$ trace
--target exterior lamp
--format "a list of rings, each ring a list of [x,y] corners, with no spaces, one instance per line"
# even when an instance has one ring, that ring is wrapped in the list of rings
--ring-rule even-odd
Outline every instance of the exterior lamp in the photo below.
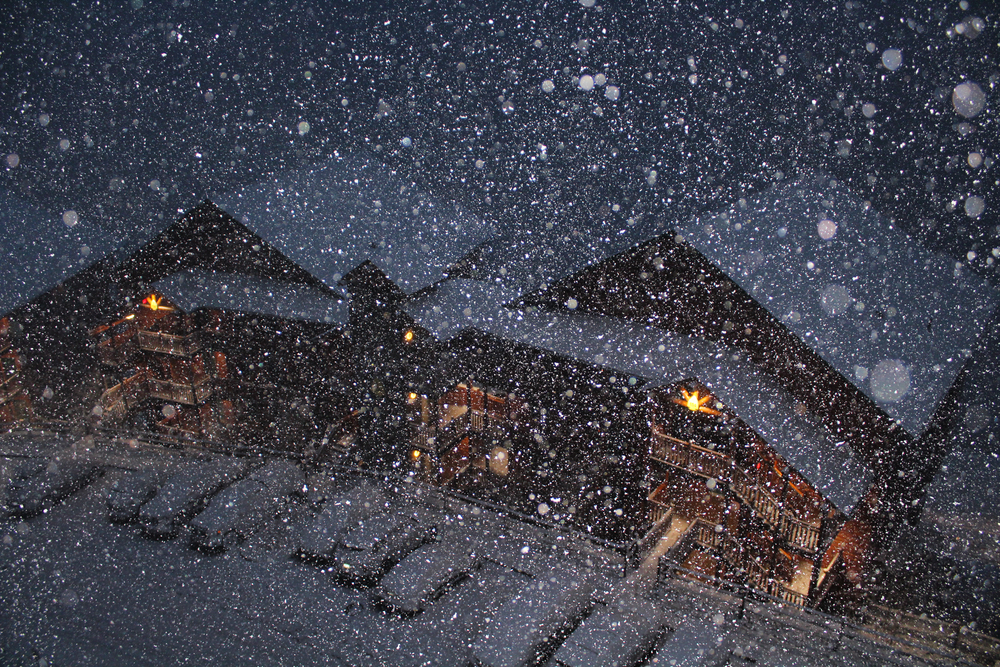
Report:
[[[411,451],[410,455],[412,460],[415,461],[419,460],[422,454],[422,453],[419,449],[415,449]]]
[[[142,303],[146,303],[149,308],[154,311],[162,310],[166,311],[174,309],[170,307],[162,305],[163,297],[158,298],[155,294],[152,294],[145,299]]]
[[[681,388],[682,398],[672,398],[674,402],[685,407],[692,412],[701,412],[713,415],[720,415],[722,413],[705,405],[712,399],[711,395],[707,395],[703,397],[699,397],[699,391],[695,391],[690,393],[685,389]]]
[[[406,343],[410,343],[414,341],[415,335],[413,329],[407,329],[403,335],[403,338]]]

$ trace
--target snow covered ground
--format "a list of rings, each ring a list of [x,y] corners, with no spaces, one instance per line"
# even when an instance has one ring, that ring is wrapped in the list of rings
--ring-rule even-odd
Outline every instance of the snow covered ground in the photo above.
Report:
[[[660,664],[659,657],[685,653],[680,643],[698,627],[708,627],[713,650],[702,654],[691,653],[683,664],[853,665],[934,664],[904,654],[834,620],[775,605],[748,602],[690,582],[622,579],[620,558],[572,535],[523,523],[433,491],[405,485],[380,484],[383,491],[435,515],[439,540],[466,540],[476,564],[464,578],[437,591],[417,615],[401,615],[379,604],[375,588],[352,587],[334,579],[328,571],[292,557],[297,533],[322,507],[324,501],[364,480],[359,473],[311,474],[306,495],[288,498],[263,529],[217,556],[190,548],[190,527],[185,523],[175,539],[157,541],[143,537],[138,526],[113,524],[107,520],[107,493],[113,484],[136,471],[174,467],[197,458],[178,451],[133,449],[120,443],[86,445],[70,440],[0,437],[0,465],[6,478],[27,458],[45,458],[55,451],[102,463],[106,474],[44,513],[27,519],[8,517],[0,525],[0,663],[7,665],[447,665],[472,665],[472,647],[484,631],[517,626],[511,602],[534,586],[559,584],[552,571],[586,577],[594,590],[584,612],[567,616],[565,626],[540,648],[543,663],[552,657],[590,610],[624,604],[630,607],[654,605],[667,624],[656,645],[630,664]]]

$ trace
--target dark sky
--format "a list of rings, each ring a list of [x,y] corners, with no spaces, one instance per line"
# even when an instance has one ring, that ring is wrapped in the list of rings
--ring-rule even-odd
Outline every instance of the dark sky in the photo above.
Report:
[[[1000,147],[996,116],[998,14],[991,4],[841,2],[700,4],[553,2],[462,3],[188,2],[148,0],[106,2],[8,2],[0,15],[0,141],[2,183],[57,214],[70,209],[120,235],[171,217],[212,193],[260,180],[274,172],[363,147],[441,195],[454,197],[517,232],[555,215],[588,225],[618,202],[622,217],[636,210],[678,218],[692,211],[711,209],[806,166],[831,172],[925,244],[952,253],[992,279],[996,270],[986,264],[997,241],[995,157]],[[963,81],[975,82],[989,100],[985,110],[967,119],[953,108],[952,92]],[[982,196],[986,211],[973,219],[964,211],[968,196]],[[584,92],[575,77],[603,74],[607,84]],[[886,49],[899,49],[903,63],[893,72],[882,65]],[[608,85],[617,86],[618,99],[608,99]]]

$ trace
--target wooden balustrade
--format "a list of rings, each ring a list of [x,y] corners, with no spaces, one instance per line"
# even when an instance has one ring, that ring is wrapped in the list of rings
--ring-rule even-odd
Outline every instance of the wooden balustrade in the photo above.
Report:
[[[192,383],[179,383],[152,378],[148,379],[148,395],[154,397],[183,404],[194,405],[204,402],[214,391],[208,375],[196,377]]]
[[[800,606],[805,606],[807,602],[808,596],[788,588],[782,582],[772,579],[768,581],[766,592],[775,597],[786,602]]]
[[[819,543],[819,527],[815,525],[798,519],[783,511],[780,501],[768,487],[757,482],[726,455],[668,435],[654,427],[652,431],[651,457],[662,462],[705,478],[713,478],[729,483],[731,491],[757,513],[763,521],[780,533],[791,545],[807,551],[815,552]]]
[[[655,524],[663,520],[665,516],[672,513],[672,508],[666,504],[660,503],[654,500],[651,500],[650,519],[651,524]]]
[[[651,456],[656,459],[668,464],[707,478],[727,479],[732,465],[731,459],[726,455],[668,435],[654,427],[652,433],[652,445]]]
[[[106,424],[113,423],[124,419],[133,408],[137,406],[149,396],[148,389],[149,373],[146,369],[108,389],[103,393],[100,399],[102,421]]]
[[[431,425],[417,424],[414,429],[413,436],[411,441],[414,447],[423,451],[436,451],[437,433],[437,428]]]
[[[799,520],[788,514],[784,514],[782,520],[781,533],[789,543],[802,549],[807,551],[814,552],[817,550],[819,541],[819,527],[815,525]]]
[[[200,335],[196,332],[184,335],[178,335],[139,330],[138,335],[138,344],[141,349],[177,356],[189,356],[201,348]]]

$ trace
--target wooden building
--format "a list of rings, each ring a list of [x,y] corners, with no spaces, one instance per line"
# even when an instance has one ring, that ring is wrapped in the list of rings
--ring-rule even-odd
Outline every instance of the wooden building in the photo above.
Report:
[[[692,570],[749,584],[796,603],[818,602],[845,573],[833,542],[874,479],[867,465],[835,441],[779,384],[755,377],[756,369],[731,348],[605,316],[505,307],[508,294],[480,282],[457,280],[446,283],[408,305],[420,344],[438,347],[442,363],[431,377],[413,377],[410,404],[413,466],[425,479],[476,495],[502,499],[520,509],[573,525],[605,539],[635,541],[644,557],[669,553]],[[448,377],[473,377],[450,386]]]
[[[9,318],[3,316],[0,320],[0,428],[29,420],[32,415],[31,400],[23,385],[23,366],[20,355],[11,337],[11,322]]]
[[[355,436],[350,424],[352,350],[346,330],[348,304],[342,297],[317,287],[237,274],[190,269],[161,279],[149,287],[146,296],[129,300],[134,305],[114,321],[96,327],[91,333],[103,369],[104,387],[98,407],[102,426],[155,430],[163,435],[308,452],[332,444],[346,451]]]
[[[407,415],[411,439],[406,461],[421,479],[467,494],[490,499],[523,512],[573,526],[606,540],[627,540],[636,537],[644,527],[635,517],[642,512],[645,452],[634,437],[645,422],[644,398],[628,378],[605,368],[499,336],[469,331],[449,341],[440,353],[448,360],[445,367],[426,367],[431,376],[421,375],[418,368],[411,368]],[[413,325],[418,344],[434,345],[417,323]]]
[[[631,432],[632,443],[643,442],[646,509],[629,518],[648,533],[640,543],[649,550],[664,549],[693,570],[746,583],[793,602],[834,605],[850,600],[869,570],[872,551],[918,513],[924,486],[942,456],[942,436],[954,415],[954,397],[963,377],[962,366],[995,307],[991,294],[979,283],[942,269],[945,263],[885,227],[878,216],[822,177],[809,175],[727,211],[683,224],[683,233],[650,219],[625,230],[625,240],[598,239],[580,252],[546,253],[544,237],[533,250],[519,245],[507,265],[498,250],[469,262],[468,279],[451,280],[408,302],[405,309],[438,350],[444,370],[466,349],[503,349],[495,340],[512,342],[513,356],[529,356],[550,371],[570,359],[637,382],[647,414]],[[552,382],[526,383],[524,375],[510,374],[509,390],[528,406],[562,390]],[[424,430],[444,408],[443,393],[429,394],[424,410],[424,381],[416,380],[414,394],[421,418],[414,442],[426,440]],[[474,375],[498,364],[488,355],[463,371]],[[541,275],[542,283],[505,278],[511,275]],[[540,266],[524,266],[529,256]]]

